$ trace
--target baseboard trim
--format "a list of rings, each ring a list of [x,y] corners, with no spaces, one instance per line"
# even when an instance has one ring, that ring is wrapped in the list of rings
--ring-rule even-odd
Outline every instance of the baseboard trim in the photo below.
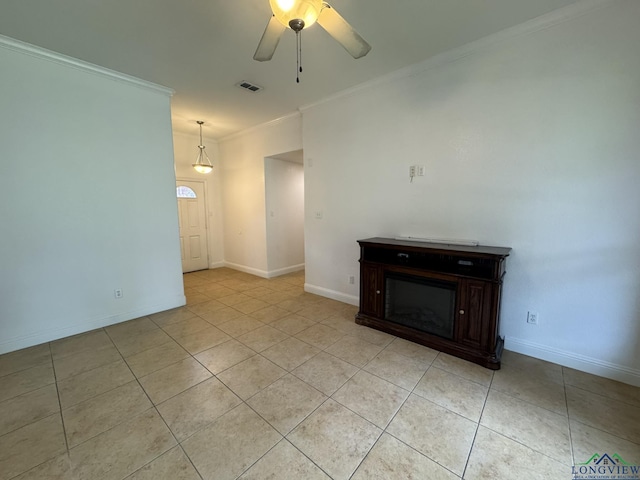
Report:
[[[177,295],[170,300],[129,311],[103,317],[97,317],[85,322],[78,323],[61,328],[55,328],[49,329],[32,334],[25,335],[4,341],[0,343],[0,354],[6,353],[52,341],[69,336],[75,335],[152,314],[186,305],[186,297],[183,295]]]
[[[300,264],[275,270],[268,271],[268,278],[272,278],[290,273],[301,271],[305,269],[305,263]]]
[[[224,266],[235,270],[254,275],[264,278],[268,278],[268,272],[264,270],[257,269],[252,267],[248,267],[246,266],[225,261]]]
[[[505,349],[551,362],[571,368],[607,378],[636,386],[640,386],[640,370],[573,353],[512,337],[505,337]]]
[[[246,273],[247,273],[268,279],[272,278],[289,273],[300,271],[305,269],[305,264],[300,264],[275,270],[267,270],[267,271],[229,262],[225,262],[218,266],[223,266]]]
[[[306,292],[311,293],[325,297],[345,303],[357,306],[359,305],[359,297],[357,296],[349,295],[342,292],[337,291],[314,285],[305,282],[304,289]]]

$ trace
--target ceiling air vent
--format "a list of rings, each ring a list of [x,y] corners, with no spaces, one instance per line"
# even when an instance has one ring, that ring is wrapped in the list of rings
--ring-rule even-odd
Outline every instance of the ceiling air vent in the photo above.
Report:
[[[264,88],[246,81],[242,81],[238,83],[237,82],[236,86],[243,89],[253,92],[258,92],[262,90]]]

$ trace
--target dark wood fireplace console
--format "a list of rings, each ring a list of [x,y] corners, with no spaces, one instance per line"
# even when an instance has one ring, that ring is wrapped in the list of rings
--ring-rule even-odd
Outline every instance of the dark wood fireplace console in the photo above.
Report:
[[[505,272],[505,261],[511,249],[500,247],[455,245],[380,238],[372,238],[358,241],[361,250],[360,261],[360,300],[359,311],[355,318],[356,323],[375,328],[473,362],[493,370],[499,369],[504,340],[498,336],[499,313],[502,283]]]

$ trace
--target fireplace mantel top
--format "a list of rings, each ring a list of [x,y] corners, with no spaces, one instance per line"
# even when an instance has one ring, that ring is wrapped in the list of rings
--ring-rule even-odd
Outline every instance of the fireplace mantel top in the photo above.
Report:
[[[374,237],[357,241],[362,246],[373,246],[377,245],[389,247],[397,247],[414,249],[419,250],[429,250],[434,252],[462,252],[486,256],[488,255],[492,256],[505,257],[509,255],[511,248],[506,247],[488,246],[481,245],[477,246],[459,245],[418,241],[402,240],[387,238]]]

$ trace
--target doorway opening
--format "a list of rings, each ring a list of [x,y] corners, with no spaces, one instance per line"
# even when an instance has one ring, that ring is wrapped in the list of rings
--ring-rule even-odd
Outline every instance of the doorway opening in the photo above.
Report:
[[[265,183],[265,191],[267,262],[268,277],[273,277],[297,271],[304,270],[304,181],[303,150],[297,150],[267,157],[264,161]]]

